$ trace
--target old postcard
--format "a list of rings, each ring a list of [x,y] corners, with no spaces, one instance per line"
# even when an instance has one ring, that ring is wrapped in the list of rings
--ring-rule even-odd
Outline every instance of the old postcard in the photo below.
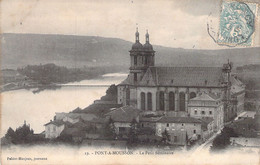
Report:
[[[260,0],[110,0],[4,0],[0,2],[1,62],[1,112],[1,164],[94,164],[133,164],[220,165],[224,164],[248,165],[258,165],[260,160],[260,20]]]

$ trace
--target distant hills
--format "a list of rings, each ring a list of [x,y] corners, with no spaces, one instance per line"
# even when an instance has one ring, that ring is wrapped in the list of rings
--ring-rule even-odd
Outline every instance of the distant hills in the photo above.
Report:
[[[1,34],[1,68],[11,68],[15,69],[30,64],[40,64],[53,63],[57,65],[71,67],[81,67],[85,66],[87,67],[98,66],[122,66],[122,69],[126,71],[130,62],[129,53],[132,43],[121,39],[113,38],[107,38],[92,36],[53,35],[38,34]],[[252,64],[260,64],[260,47],[254,48],[241,48],[233,49],[211,50],[184,49],[180,48],[172,48],[154,45],[154,49],[156,52],[156,65],[192,66],[220,66],[229,59],[237,66]]]

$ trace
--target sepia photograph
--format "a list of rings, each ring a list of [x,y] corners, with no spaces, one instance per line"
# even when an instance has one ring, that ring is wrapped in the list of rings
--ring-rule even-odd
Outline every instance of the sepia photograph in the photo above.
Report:
[[[254,0],[73,0],[0,0],[0,82],[1,87],[0,100],[0,165],[62,164],[143,165],[255,165],[260,165],[260,0]]]

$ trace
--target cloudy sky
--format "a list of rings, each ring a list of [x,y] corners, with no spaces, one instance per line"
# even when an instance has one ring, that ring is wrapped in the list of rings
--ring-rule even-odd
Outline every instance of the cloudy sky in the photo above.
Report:
[[[1,5],[1,29],[3,33],[29,33],[52,34],[78,35],[112,37],[124,39],[130,41],[134,41],[134,34],[137,25],[139,28],[141,42],[144,42],[144,36],[147,28],[150,34],[150,39],[153,44],[174,47],[201,49],[212,49],[227,48],[229,47],[218,46],[207,33],[207,23],[209,23],[213,30],[217,31],[219,13],[221,4],[219,0],[2,0]],[[258,31],[255,36],[254,46],[259,46]]]

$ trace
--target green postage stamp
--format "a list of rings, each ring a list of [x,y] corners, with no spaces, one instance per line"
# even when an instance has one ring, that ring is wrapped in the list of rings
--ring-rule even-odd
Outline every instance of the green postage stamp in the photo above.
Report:
[[[231,46],[231,47],[239,45],[244,46],[251,46],[253,41],[252,38],[254,35],[256,23],[257,4],[237,1],[223,1],[220,16],[219,31],[217,41],[218,44],[221,45]]]

